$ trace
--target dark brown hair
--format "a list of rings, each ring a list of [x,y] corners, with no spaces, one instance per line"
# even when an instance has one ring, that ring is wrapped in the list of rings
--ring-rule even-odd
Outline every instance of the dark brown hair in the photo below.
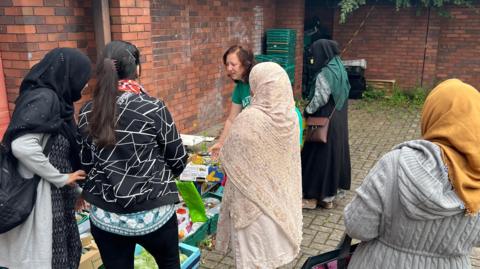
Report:
[[[103,147],[114,145],[116,140],[115,138],[116,106],[116,98],[118,94],[118,81],[122,79],[136,79],[139,75],[136,71],[138,65],[141,71],[140,58],[140,53],[137,47],[128,42],[122,41],[113,41],[107,44],[97,62],[96,75],[97,81],[93,92],[92,101],[92,110],[88,117],[89,125],[89,133],[93,138],[95,142],[98,146]]]
[[[224,65],[226,65],[228,55],[233,54],[231,53],[236,53],[236,54],[245,70],[244,74],[242,76],[242,80],[247,83],[248,83],[249,73],[250,75],[251,70],[255,64],[255,59],[252,50],[250,49],[245,48],[239,45],[233,45],[224,53],[223,57],[223,61]]]

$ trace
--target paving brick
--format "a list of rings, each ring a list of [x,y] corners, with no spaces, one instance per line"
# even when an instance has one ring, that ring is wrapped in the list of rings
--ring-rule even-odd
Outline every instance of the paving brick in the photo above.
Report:
[[[312,210],[303,210],[304,218],[303,237],[301,252],[295,261],[280,269],[295,268],[300,268],[308,257],[332,250],[338,245],[344,233],[343,214],[343,208],[354,196],[353,190],[360,185],[369,170],[378,159],[395,145],[406,140],[416,139],[420,137],[419,122],[420,111],[397,108],[380,108],[367,105],[361,100],[350,100],[349,122],[352,168],[352,190],[346,192],[343,197],[335,201],[333,209],[326,210],[319,208]],[[217,258],[216,268],[233,268],[233,259],[229,257],[225,258],[221,255],[213,255],[207,254],[207,258]],[[480,249],[475,249],[472,254],[472,268],[480,269]],[[206,264],[202,264],[200,268],[210,268],[215,262],[208,259]],[[354,243],[359,241],[354,239]]]

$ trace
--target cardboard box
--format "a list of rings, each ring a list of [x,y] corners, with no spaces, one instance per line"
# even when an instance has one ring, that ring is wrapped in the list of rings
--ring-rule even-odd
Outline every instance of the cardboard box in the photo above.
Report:
[[[91,244],[93,239],[92,235],[89,233],[83,233],[85,234],[81,234],[80,236],[82,247],[83,248],[85,248]]]
[[[80,264],[78,269],[97,269],[103,264],[98,248],[94,242],[92,242],[86,247],[84,248],[88,250],[88,251],[81,256]]]

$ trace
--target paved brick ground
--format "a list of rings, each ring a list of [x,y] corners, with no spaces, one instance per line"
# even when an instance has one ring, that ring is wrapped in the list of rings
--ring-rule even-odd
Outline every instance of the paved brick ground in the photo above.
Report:
[[[369,170],[380,157],[398,143],[420,137],[419,126],[420,110],[382,107],[374,104],[368,104],[362,101],[350,100],[349,120],[352,172],[352,191],[359,186]],[[323,209],[303,210],[303,237],[301,254],[296,260],[281,269],[294,268],[300,268],[308,257],[333,249],[340,241],[344,231],[343,216],[342,218],[343,209],[353,196],[353,192],[349,191],[341,198],[337,199],[335,208],[327,210]],[[218,252],[202,249],[201,268],[235,268],[231,252],[225,256]],[[473,268],[480,268],[480,249],[475,249],[472,259]]]

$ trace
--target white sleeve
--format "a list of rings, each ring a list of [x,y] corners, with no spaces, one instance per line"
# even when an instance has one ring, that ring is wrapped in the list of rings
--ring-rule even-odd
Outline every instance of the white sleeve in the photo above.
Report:
[[[12,152],[16,159],[32,173],[37,175],[53,184],[58,188],[63,187],[68,179],[68,174],[62,174],[50,163],[48,157],[44,155],[41,142],[44,134],[26,134],[13,140],[11,146]]]
[[[314,95],[312,99],[305,109],[307,113],[311,114],[315,113],[318,109],[320,107],[326,104],[329,100],[330,94],[331,94],[331,90],[330,86],[321,71],[317,76],[315,84],[315,91]]]

